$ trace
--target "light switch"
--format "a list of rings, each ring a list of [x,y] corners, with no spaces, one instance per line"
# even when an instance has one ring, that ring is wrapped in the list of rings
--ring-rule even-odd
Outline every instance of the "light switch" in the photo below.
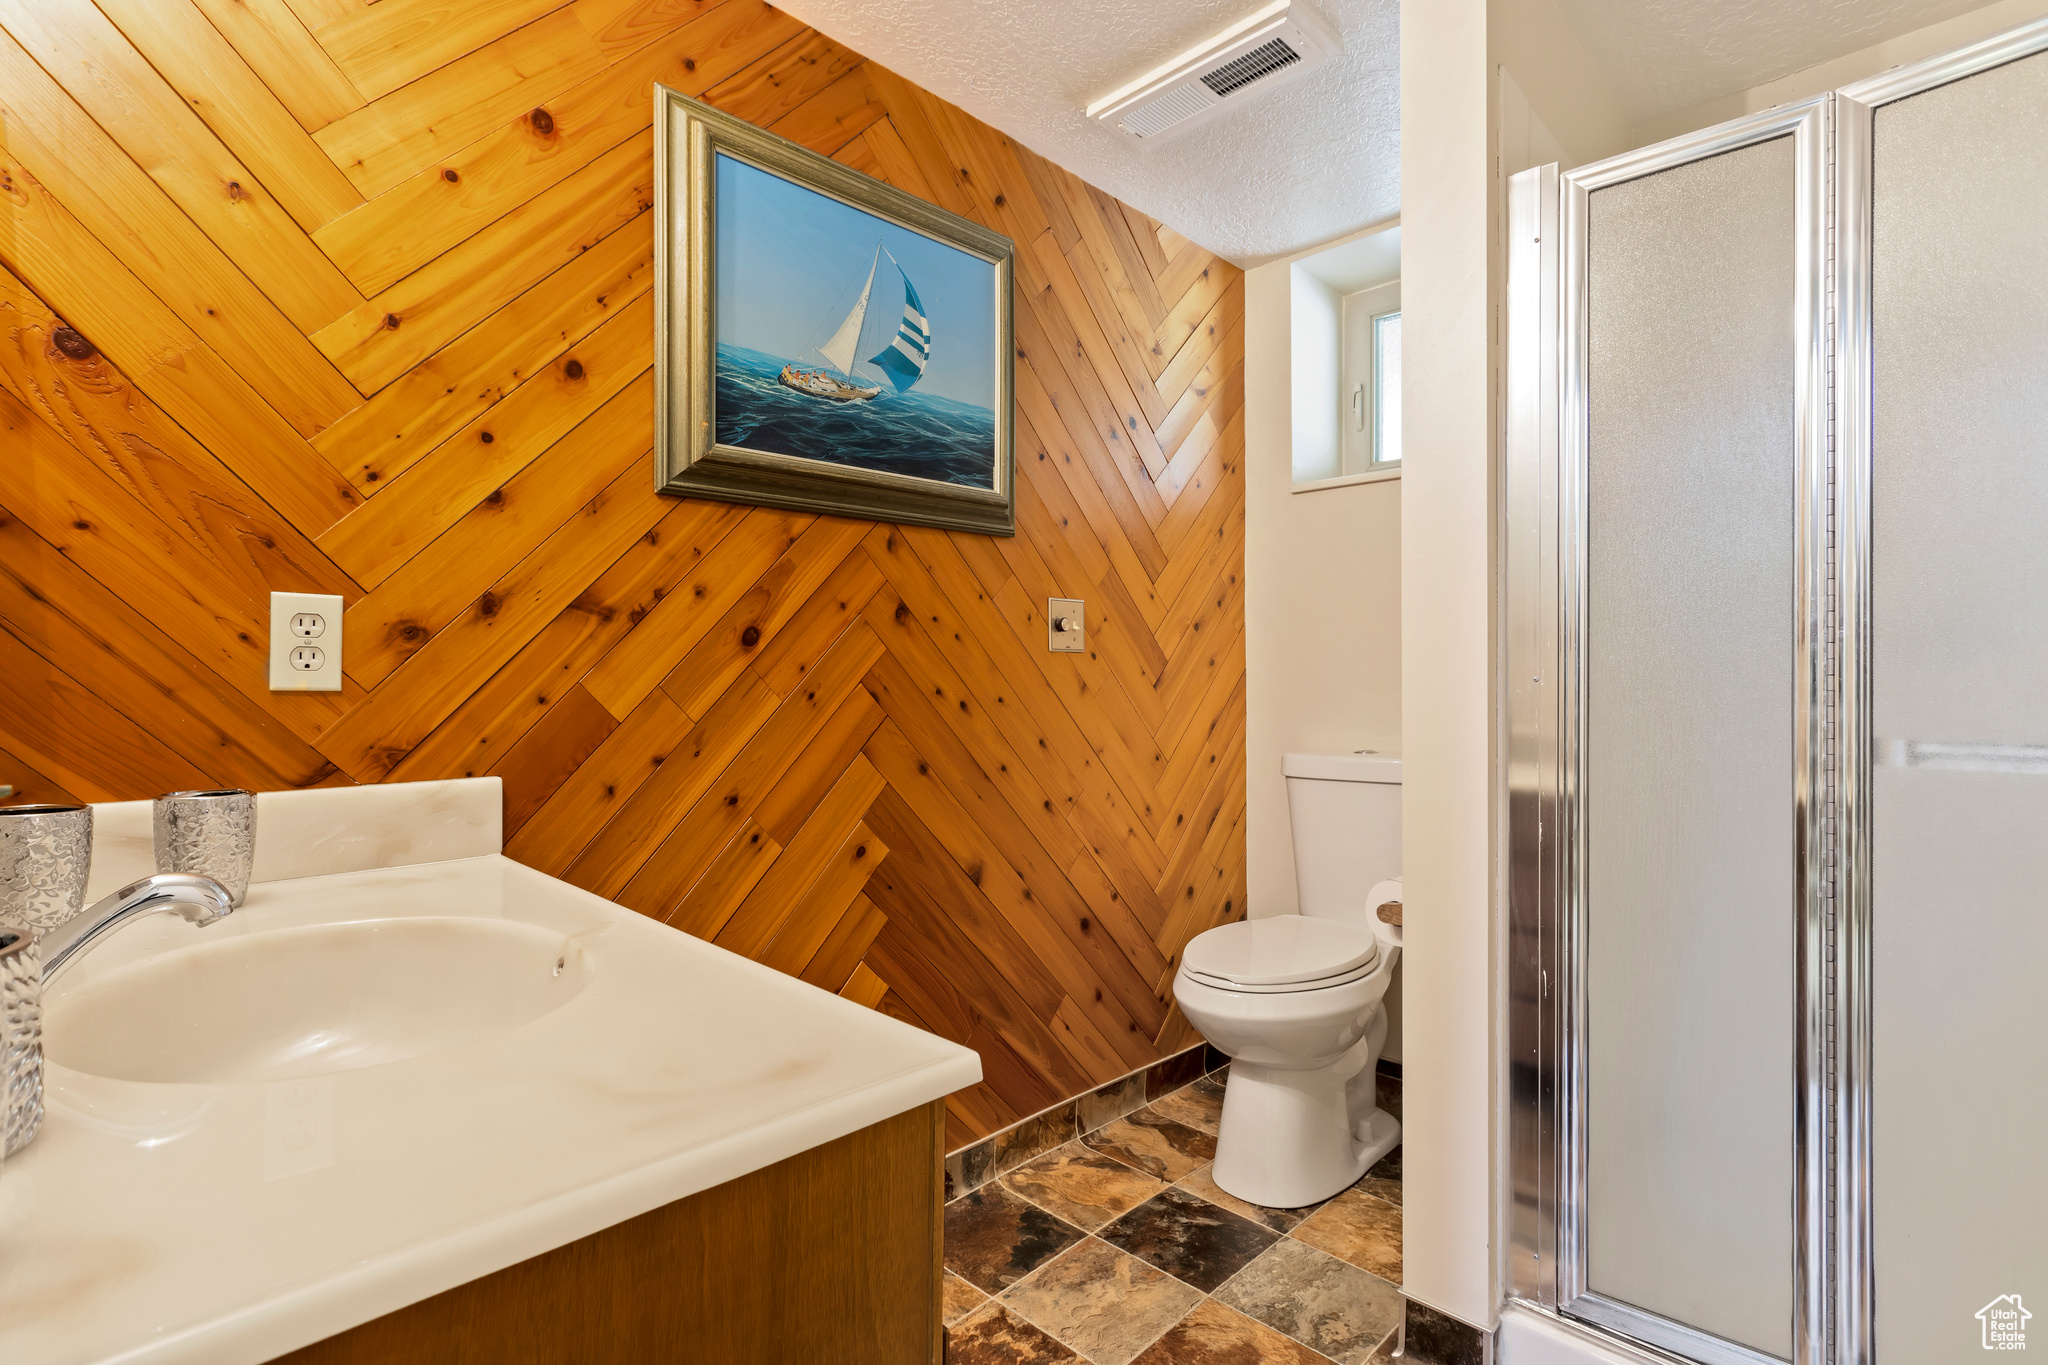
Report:
[[[269,685],[271,691],[316,691],[339,692],[342,688],[342,600],[341,596],[275,592],[270,595]]]
[[[1054,599],[1047,599],[1048,649],[1055,652],[1081,652],[1085,651],[1084,602],[1078,599]]]

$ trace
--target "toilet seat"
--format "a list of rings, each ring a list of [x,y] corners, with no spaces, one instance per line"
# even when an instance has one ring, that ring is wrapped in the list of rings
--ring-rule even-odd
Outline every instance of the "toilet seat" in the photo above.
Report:
[[[1190,970],[1184,971],[1187,979],[1214,989],[1240,994],[1295,994],[1345,985],[1371,976],[1377,964],[1373,964],[1329,977],[1300,982],[1259,985],[1244,984]]]
[[[1342,921],[1293,915],[1285,915],[1225,924],[1195,937],[1183,952],[1183,969],[1193,980],[1220,990],[1261,994],[1278,994],[1322,989],[1355,981],[1371,973],[1379,962],[1379,940],[1373,932]]]

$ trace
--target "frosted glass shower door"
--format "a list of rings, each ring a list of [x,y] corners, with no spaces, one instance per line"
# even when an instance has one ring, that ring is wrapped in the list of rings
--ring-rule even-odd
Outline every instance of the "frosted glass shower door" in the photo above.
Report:
[[[1793,1333],[1797,691],[1800,582],[1797,563],[1799,195],[1795,138],[1786,134],[1591,190],[1585,204],[1582,840],[1585,1293],[1568,1310],[1703,1360],[1790,1359]],[[1626,1308],[1673,1321],[1705,1337],[1671,1336]]]
[[[1505,501],[1510,1113],[1508,1263],[1513,1295],[1705,1365],[1929,1365],[2048,1347],[2048,804],[2048,17],[1806,100],[1577,169],[1510,179]]]
[[[2041,981],[2048,962],[2048,342],[2048,55],[2034,55],[1875,108],[1870,136],[1871,332],[1869,615],[1870,739],[1869,843],[1871,1188],[1875,1281],[1874,1356],[1890,1365],[1984,1359],[1998,1321],[1978,1317],[2008,1295],[2032,1317],[2032,1351],[2048,1348],[2048,1034]]]

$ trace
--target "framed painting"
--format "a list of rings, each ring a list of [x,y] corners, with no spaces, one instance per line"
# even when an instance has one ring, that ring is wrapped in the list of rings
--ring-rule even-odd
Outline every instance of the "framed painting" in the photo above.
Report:
[[[656,481],[664,493],[1001,535],[1014,535],[1011,300],[1013,244],[1008,238],[662,86],[656,86]]]

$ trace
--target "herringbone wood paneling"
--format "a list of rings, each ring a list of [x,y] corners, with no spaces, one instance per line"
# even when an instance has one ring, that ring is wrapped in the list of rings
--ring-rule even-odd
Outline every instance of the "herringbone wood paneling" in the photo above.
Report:
[[[510,855],[705,938],[978,1049],[987,1080],[949,1102],[951,1138],[963,1141],[1154,1059],[1192,1037],[1171,1005],[1170,974],[1188,937],[1243,910],[1243,295],[1238,271],[927,93],[755,0],[0,0],[0,441],[0,777],[25,798],[133,799],[200,784],[275,788],[494,773],[504,778]],[[1004,540],[657,497],[652,490],[651,82],[662,81],[1010,236],[1017,242],[1018,535]],[[349,680],[340,695],[269,693],[264,634],[271,589],[341,593]],[[1049,595],[1089,600],[1090,652],[1048,654],[1042,610]]]

